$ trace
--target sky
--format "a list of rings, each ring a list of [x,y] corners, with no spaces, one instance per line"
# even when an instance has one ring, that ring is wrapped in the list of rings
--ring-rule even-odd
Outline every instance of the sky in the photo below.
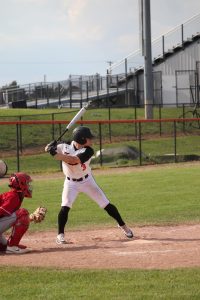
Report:
[[[68,79],[69,75],[92,75],[98,73],[104,76],[109,63],[118,61],[135,51],[139,48],[139,19],[138,0],[0,0],[0,87],[9,84],[15,80],[19,84],[24,84],[47,81],[48,82],[64,80]],[[200,12],[200,0],[151,0],[151,24],[152,40],[162,35],[176,26],[181,24]]]

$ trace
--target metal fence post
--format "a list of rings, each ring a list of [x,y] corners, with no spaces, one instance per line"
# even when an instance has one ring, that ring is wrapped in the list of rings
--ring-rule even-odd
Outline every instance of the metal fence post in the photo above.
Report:
[[[61,135],[61,124],[59,122],[59,135]]]
[[[86,97],[88,103],[89,97],[89,88],[88,81],[86,81]]]
[[[49,86],[47,84],[46,89],[46,90],[47,96],[46,94],[47,98],[47,105],[49,108]]]
[[[54,140],[54,123],[52,122],[52,140]],[[55,121],[54,120],[54,113],[52,113],[52,121]]]
[[[104,165],[103,164],[102,151],[102,136],[101,123],[99,123],[99,138],[100,152],[100,166]]]
[[[138,133],[137,126],[138,128],[137,123],[138,122],[135,122],[135,138],[137,139]],[[135,105],[134,110],[134,117],[136,121],[137,119],[137,109]]]
[[[162,53],[164,59],[165,53],[165,39],[163,34],[162,39]]]
[[[183,119],[185,119],[185,104],[183,104],[183,113],[182,116],[183,114]],[[185,121],[183,121],[183,132],[185,132]]]
[[[19,128],[19,146],[20,144],[19,148],[20,146],[20,151],[22,154],[22,126],[20,123]],[[21,121],[22,120],[22,116],[19,116],[19,120]]]
[[[159,124],[160,136],[162,135],[162,123],[160,120]],[[159,103],[159,120],[163,119],[162,118],[161,113],[161,106]]]
[[[37,91],[36,89],[36,93],[35,106],[36,110],[38,106],[38,98]]]
[[[111,134],[111,123],[109,122],[109,136],[110,142],[112,141]],[[111,118],[111,110],[110,105],[108,109],[108,114],[109,120],[110,122]]]
[[[97,91],[96,89],[97,95],[97,100],[99,100],[99,76],[100,75],[96,74],[96,87]]]
[[[69,86],[70,100],[70,108],[72,108],[72,82],[70,79]]]
[[[109,75],[107,75],[106,78],[106,88],[107,92],[106,99],[106,106],[110,106],[109,95]]]
[[[58,83],[58,94],[59,108],[61,104],[61,85],[62,84]]]
[[[182,23],[181,25],[181,40],[182,48],[184,45],[184,27]]]
[[[142,166],[142,149],[141,134],[141,122],[139,122],[139,165]]]
[[[80,108],[82,108],[83,104],[83,86],[82,75],[79,79],[79,83],[80,93],[81,98],[80,101]]]
[[[17,154],[17,171],[19,172],[20,171],[20,167],[19,154],[19,124],[16,124],[16,140]]]
[[[128,69],[127,58],[125,58],[125,79],[126,77],[125,82],[125,104],[129,103],[128,102],[128,76],[127,73],[128,75],[127,67]]]
[[[177,142],[176,135],[177,137],[176,130],[176,121],[174,121],[174,161],[176,164],[177,160],[177,156],[176,158],[177,152]]]
[[[118,74],[116,77],[117,91],[117,102],[119,99],[119,83]]]

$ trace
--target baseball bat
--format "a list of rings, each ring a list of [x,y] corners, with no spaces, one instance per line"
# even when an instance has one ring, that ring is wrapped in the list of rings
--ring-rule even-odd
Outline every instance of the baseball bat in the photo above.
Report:
[[[62,134],[58,137],[56,141],[58,142],[62,137],[76,122],[81,119],[81,118],[89,107],[91,103],[91,101],[90,101],[86,104],[88,105],[83,106],[74,117],[66,127]]]

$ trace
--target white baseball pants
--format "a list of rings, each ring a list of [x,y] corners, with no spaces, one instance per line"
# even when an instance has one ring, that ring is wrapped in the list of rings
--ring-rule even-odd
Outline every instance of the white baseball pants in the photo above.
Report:
[[[92,175],[90,174],[87,178],[82,181],[78,182],[76,181],[72,181],[72,179],[68,180],[66,176],[66,178],[64,182],[64,185],[62,195],[62,202],[61,206],[67,206],[71,208],[79,193],[82,192],[89,196],[89,197],[99,205],[99,207],[104,208],[109,204],[109,201],[102,190],[101,189],[97,184],[94,179]]]

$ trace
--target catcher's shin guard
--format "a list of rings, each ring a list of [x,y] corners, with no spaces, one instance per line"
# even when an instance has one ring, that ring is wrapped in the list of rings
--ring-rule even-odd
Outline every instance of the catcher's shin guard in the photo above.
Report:
[[[11,234],[8,240],[8,245],[11,246],[18,246],[20,241],[25,233],[29,227],[30,222],[29,217],[29,213],[26,209],[22,208],[20,208],[20,209],[16,211],[17,219],[13,226],[13,229]]]

